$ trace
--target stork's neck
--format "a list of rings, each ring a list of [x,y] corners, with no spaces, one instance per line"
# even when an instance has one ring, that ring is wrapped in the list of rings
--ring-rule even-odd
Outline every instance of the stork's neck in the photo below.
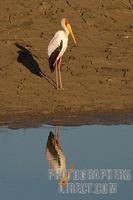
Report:
[[[66,36],[68,37],[69,36],[69,32],[66,26],[64,25],[66,24],[62,24],[62,26],[64,30]]]

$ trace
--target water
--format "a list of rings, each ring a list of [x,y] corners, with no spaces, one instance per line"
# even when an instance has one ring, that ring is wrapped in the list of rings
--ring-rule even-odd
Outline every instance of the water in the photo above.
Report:
[[[105,199],[112,200],[116,199],[118,200],[133,199],[133,184],[132,180],[133,160],[133,133],[132,135],[133,126],[99,126],[101,125],[93,126],[65,127],[60,127],[60,129],[56,129],[56,133],[60,130],[60,139],[55,138],[54,131],[55,133],[55,128],[51,126],[44,126],[43,127],[35,128],[13,130],[6,128],[0,128],[0,200],[18,200],[55,199],[76,199],[74,200],[83,199]],[[55,177],[49,175],[58,168],[59,164],[63,166],[63,169],[67,168],[77,169],[77,173],[83,171],[87,173],[87,169],[99,172],[103,169],[111,169],[114,173],[113,169],[121,169],[122,174],[117,176],[122,180],[107,180],[107,175],[104,180],[98,179],[100,180],[74,180],[74,172],[73,172],[68,183],[74,183],[73,188],[78,182],[81,186],[82,183],[91,183],[95,184],[100,183],[107,183],[107,187],[112,182],[117,184],[117,191],[111,194],[110,194],[108,190],[107,194],[97,194],[94,190],[89,193],[80,194],[76,190],[74,194],[70,194],[70,191],[66,192],[64,188],[61,193],[58,186],[59,181],[55,180]],[[51,143],[47,143],[50,131],[52,131],[51,136]],[[51,153],[55,150],[51,149],[55,147],[56,153]],[[66,158],[66,166],[64,163]],[[51,167],[51,171],[47,170]],[[125,175],[122,169],[125,170]],[[60,140],[61,144],[58,144]]]

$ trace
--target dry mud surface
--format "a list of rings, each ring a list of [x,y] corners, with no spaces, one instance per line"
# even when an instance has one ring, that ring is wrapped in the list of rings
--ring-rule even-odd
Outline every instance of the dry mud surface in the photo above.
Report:
[[[0,2],[0,124],[15,119],[23,118],[28,116],[28,118],[51,115],[58,113],[68,114],[79,113],[118,113],[133,112],[133,1],[125,0],[75,0],[71,1],[65,0],[51,0],[47,1],[39,0],[6,0]],[[64,90],[58,91],[49,83],[48,78],[55,80],[55,73],[51,74],[48,66],[47,55],[47,46],[56,31],[61,29],[60,22],[62,17],[68,18],[75,34],[77,42],[77,46],[75,47],[70,37],[69,46],[63,58],[62,68],[63,84]],[[45,78],[40,77],[38,73],[39,68],[46,74]]]

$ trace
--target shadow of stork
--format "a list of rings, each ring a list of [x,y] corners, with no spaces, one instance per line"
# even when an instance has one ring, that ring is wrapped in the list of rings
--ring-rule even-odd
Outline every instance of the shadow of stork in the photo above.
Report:
[[[42,77],[40,78],[45,78],[52,86],[56,88],[56,83],[49,77],[43,72],[39,66],[38,62],[37,62],[32,54],[28,49],[17,43],[15,43],[15,46],[20,50],[16,53],[18,53],[17,61],[22,64],[23,64],[23,66],[27,68],[30,72],[37,76]]]

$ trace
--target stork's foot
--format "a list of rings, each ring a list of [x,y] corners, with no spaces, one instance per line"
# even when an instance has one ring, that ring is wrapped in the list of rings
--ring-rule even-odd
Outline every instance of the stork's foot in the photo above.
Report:
[[[59,90],[60,90],[59,86],[57,86],[56,89]]]
[[[64,88],[62,86],[58,86],[58,88],[56,85],[56,89],[58,90],[62,90]]]
[[[62,83],[60,86],[60,90],[62,90],[63,86],[62,88]]]

